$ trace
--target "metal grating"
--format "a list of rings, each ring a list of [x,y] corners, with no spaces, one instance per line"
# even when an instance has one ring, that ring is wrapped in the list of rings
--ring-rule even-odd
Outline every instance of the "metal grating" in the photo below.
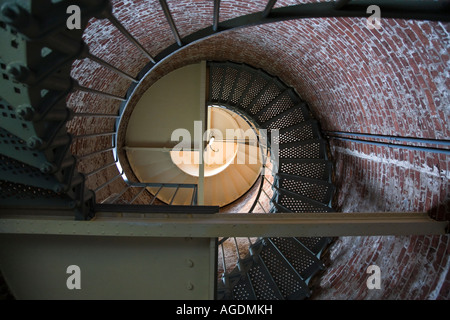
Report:
[[[255,299],[249,279],[247,273],[240,278],[238,282],[233,288],[232,295],[233,293],[233,298],[236,300],[253,300]]]
[[[308,198],[293,194],[288,194],[281,190],[277,189],[278,195],[278,199],[277,203],[278,203],[289,210],[296,213],[306,212],[317,213],[324,212],[328,212],[332,211],[332,209],[322,204],[316,202]]]
[[[19,208],[39,208],[43,209],[47,208],[72,209],[76,206],[76,201],[74,201],[68,197],[66,195],[49,190],[32,186],[0,180],[0,207]]]
[[[250,85],[249,89],[245,95],[242,99],[240,106],[242,109],[246,109],[257,95],[258,95],[263,88],[264,88],[268,81],[261,77],[256,77]]]
[[[287,91],[285,92],[272,104],[265,110],[259,115],[257,117],[258,122],[263,123],[279,115],[294,106],[294,103],[291,98]]]
[[[278,172],[292,175],[311,178],[316,179],[324,180],[328,180],[331,168],[331,163],[325,160],[321,160],[319,159],[315,160],[299,159],[292,159],[290,160],[286,159],[284,160],[280,160],[279,168]]]
[[[60,184],[53,175],[44,174],[39,170],[35,168],[29,166],[21,162],[5,156],[0,155],[0,175],[4,180],[16,183],[21,183],[40,188],[54,190],[60,187]]]
[[[210,71],[210,99],[213,101],[218,101],[220,97],[222,79],[224,72],[224,68],[215,66],[216,67],[211,68]]]
[[[331,199],[334,188],[332,184],[323,181],[297,177],[292,177],[281,175],[278,176],[277,185],[278,187],[289,191],[309,198],[327,205]]]
[[[36,135],[33,125],[30,121],[24,120],[17,116],[16,112],[13,107],[4,100],[0,98],[0,127],[1,127],[8,131],[16,136],[21,139],[26,140]]]
[[[272,83],[268,85],[264,91],[257,99],[252,105],[249,109],[249,113],[253,115],[257,113],[262,110],[272,102],[281,92],[280,88],[278,87],[276,83]]]
[[[220,98],[221,101],[228,101],[229,98],[234,84],[237,76],[239,72],[237,69],[231,67],[227,67],[226,70],[225,77],[222,90],[222,95]]]
[[[283,297],[287,299],[300,299],[308,296],[308,291],[306,283],[301,279],[294,269],[290,266],[279,252],[268,242],[264,247],[260,254],[260,255],[272,276]]]
[[[276,246],[280,251],[297,271],[303,279],[307,279],[313,275],[319,270],[323,268],[323,265],[320,260],[316,257],[293,238],[270,238]]]
[[[41,168],[42,164],[47,163],[45,156],[40,152],[29,149],[26,144],[25,141],[17,137],[6,130],[0,127],[0,153],[11,158],[21,161],[27,164],[36,168]]]
[[[252,74],[246,71],[241,71],[241,72],[238,79],[234,89],[232,93],[231,92],[230,102],[231,104],[236,105],[240,100],[242,95],[245,91],[247,87],[252,79]]]
[[[287,110],[287,111],[272,119],[270,121],[265,127],[268,129],[283,129],[300,123],[307,120],[306,112],[303,108],[299,106],[300,107],[295,107]]]
[[[326,237],[297,237],[296,239],[299,241],[309,250],[315,255],[319,254],[325,247],[330,241],[330,238]]]
[[[282,144],[290,143],[300,141],[310,140],[319,138],[320,135],[318,131],[316,123],[309,121],[309,122],[298,125],[287,129],[280,132],[278,136],[274,138],[274,142]]]
[[[323,149],[324,147],[322,140],[313,140],[311,141],[299,142],[280,145],[279,152],[279,157],[282,159],[319,159],[323,157],[324,153]]]
[[[281,300],[282,298],[281,294],[278,291],[277,287],[268,271],[261,261],[258,261],[250,268],[248,274],[254,290],[257,300]]]

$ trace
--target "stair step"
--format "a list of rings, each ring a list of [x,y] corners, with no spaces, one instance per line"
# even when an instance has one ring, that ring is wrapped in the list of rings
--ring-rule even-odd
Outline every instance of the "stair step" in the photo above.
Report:
[[[264,246],[263,249],[260,253],[260,256],[264,262],[272,276],[277,286],[285,299],[292,300],[296,300],[303,299],[310,296],[309,288],[301,276],[294,267],[290,265],[284,256],[274,245],[270,239],[263,239]]]
[[[273,244],[287,260],[305,281],[311,277],[317,272],[324,269],[324,265],[317,257],[298,241],[294,238],[275,238],[268,238]]]
[[[271,79],[262,77],[259,73],[255,73],[256,76],[254,76],[252,82],[248,86],[246,90],[237,105],[241,109],[249,113],[249,108],[254,100],[261,94],[265,91],[266,87],[270,85]]]
[[[257,254],[253,258],[253,262],[252,266],[248,270],[248,275],[257,300],[283,300],[284,298],[276,284],[273,278],[262,259]],[[259,241],[252,246],[263,246],[262,242]],[[262,251],[260,249],[260,254]]]
[[[209,73],[209,81],[210,83],[209,88],[209,92],[210,96],[209,97],[210,101],[219,102],[220,100],[221,91],[223,78],[225,74],[225,64],[223,63],[214,63],[211,67]]]
[[[255,113],[254,117],[259,124],[262,124],[272,119],[298,104],[301,102],[300,100],[293,90],[289,88],[284,91],[280,94],[274,99],[265,107],[256,114]]]
[[[271,202],[271,206],[269,212],[270,213],[292,213],[291,211],[287,209],[282,207],[276,203],[272,201]]]
[[[247,67],[243,65],[239,68],[239,75],[237,76],[237,80],[233,87],[229,97],[227,101],[228,104],[236,106],[244,93],[251,82],[253,78],[253,73],[254,71]]]
[[[262,124],[262,127],[270,130],[279,129],[279,130],[293,126],[310,119],[310,114],[304,103],[300,103],[295,106],[287,110],[273,118]]]
[[[233,286],[232,291],[232,296],[234,300],[256,300],[257,298],[256,296],[249,277],[248,273],[244,271],[244,272],[239,271],[240,277],[238,282]],[[246,259],[250,261],[253,259],[250,257]]]
[[[301,141],[283,144],[279,144],[279,156],[280,160],[283,159],[325,159],[327,151],[325,141],[321,139],[313,139],[311,140]]]
[[[314,179],[302,177],[298,177],[282,174],[277,174],[274,186],[301,195],[314,200],[323,204],[329,204],[332,198],[335,189],[334,185],[328,182],[321,180]]]
[[[275,187],[276,192],[274,192],[274,202],[291,211],[297,213],[305,212],[309,213],[320,212],[333,212],[333,209],[323,204],[306,197],[281,189]]]
[[[309,120],[302,123],[280,130],[278,137],[273,137],[273,142],[275,143],[284,144],[296,142],[316,139],[320,139],[321,136],[318,124],[316,120]]]
[[[327,160],[321,159],[279,159],[278,167],[274,167],[273,171],[276,172],[290,175],[295,176],[311,178],[321,180],[328,181],[331,174],[332,166],[332,162]]]
[[[253,116],[255,115],[264,109],[273,101],[283,92],[283,85],[280,81],[275,78],[272,78],[259,94],[255,97],[251,103],[247,108],[248,113]]]
[[[310,251],[315,255],[318,256],[325,247],[331,242],[331,238],[329,237],[296,237],[296,239],[300,242]]]
[[[5,180],[11,182],[18,183],[44,189],[52,190],[56,192],[61,191],[62,188],[67,187],[57,179],[54,175],[50,174],[44,174],[38,169],[30,166],[21,162],[5,156],[0,155],[0,179]]]
[[[47,160],[44,153],[37,150],[32,150],[27,146],[25,141],[16,136],[4,129],[0,127],[0,154],[16,160],[27,164],[35,168],[40,169],[46,164],[51,165]]]
[[[53,191],[40,188],[24,184],[9,182],[0,180],[0,208],[27,209],[37,209],[41,208],[46,209],[53,209],[68,210],[67,213],[69,216],[73,216],[73,209],[75,208],[76,202],[67,195],[62,193],[57,193]]]
[[[221,88],[221,93],[219,98],[219,102],[226,103],[228,102],[232,95],[235,83],[236,83],[240,72],[239,69],[236,68],[234,64],[226,63],[225,68],[225,73]]]

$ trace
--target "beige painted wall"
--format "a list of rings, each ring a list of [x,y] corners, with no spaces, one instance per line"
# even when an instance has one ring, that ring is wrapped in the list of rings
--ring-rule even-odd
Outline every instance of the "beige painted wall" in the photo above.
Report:
[[[199,63],[186,66],[170,73],[162,78],[146,91],[136,106],[130,118],[126,136],[126,146],[143,146],[160,147],[169,146],[174,144],[171,140],[171,136],[173,131],[178,128],[186,128],[191,134],[192,139],[194,139],[194,121],[202,121],[202,112],[201,107],[206,107],[204,104],[205,99],[203,87],[204,85],[201,80],[204,76],[204,68],[203,63]]]

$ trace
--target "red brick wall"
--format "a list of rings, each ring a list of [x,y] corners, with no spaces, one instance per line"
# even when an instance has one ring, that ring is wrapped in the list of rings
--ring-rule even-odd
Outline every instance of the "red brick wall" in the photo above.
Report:
[[[244,62],[274,74],[293,87],[308,104],[325,130],[354,132],[436,139],[449,139],[450,45],[449,24],[431,22],[382,19],[381,30],[368,30],[365,18],[318,18],[278,23],[242,29],[221,34],[183,49],[163,62],[142,86],[140,94],[159,78],[178,67],[205,59]],[[416,299],[449,298],[449,237],[414,236],[410,237],[372,237],[340,238],[330,251],[330,262],[313,298],[366,299]],[[428,211],[438,219],[449,218],[449,156],[376,147],[332,140],[330,147],[336,166],[336,209],[343,211]],[[175,41],[157,1],[123,1],[113,1],[115,15],[153,56]],[[93,19],[84,36],[93,53],[134,76],[149,61],[108,22]],[[212,24],[212,1],[173,1],[168,2],[181,37]],[[130,82],[88,61],[76,61],[72,73],[83,85],[123,96]],[[118,101],[83,93],[73,93],[67,101],[76,110],[96,112],[117,112]],[[266,1],[223,1],[221,7],[221,20],[263,10]],[[70,130],[78,134],[113,130],[114,122],[77,118],[69,124]],[[379,265],[382,272],[382,290],[367,290],[365,270],[370,263]],[[103,147],[107,141],[78,141],[72,149],[75,154],[84,154]],[[111,168],[89,179],[88,186],[95,188],[117,173],[117,169]],[[81,171],[86,172],[111,159],[105,154],[79,164]],[[123,183],[118,181],[103,189],[97,196],[102,199],[121,190]],[[299,1],[277,1],[279,6]],[[131,102],[127,117],[139,95]],[[136,191],[132,190],[124,196],[130,198]]]

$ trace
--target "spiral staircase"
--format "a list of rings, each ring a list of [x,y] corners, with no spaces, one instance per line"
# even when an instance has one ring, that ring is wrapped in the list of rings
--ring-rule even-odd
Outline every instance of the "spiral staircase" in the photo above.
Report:
[[[178,36],[165,1],[160,1],[178,43],[165,50],[157,57],[151,57],[113,15],[109,1],[82,1],[78,3],[83,13],[80,29],[70,30],[65,27],[67,1],[54,2],[50,1],[31,2],[28,8],[21,7],[19,3],[2,1],[1,37],[2,49],[0,65],[2,74],[1,84],[0,151],[0,206],[4,215],[11,210],[34,210],[34,214],[56,211],[79,220],[91,220],[102,205],[96,201],[96,194],[110,182],[124,180],[120,172],[94,189],[87,188],[86,179],[93,176],[98,179],[118,161],[116,157],[112,164],[107,163],[90,172],[77,172],[80,159],[89,161],[89,156],[116,152],[117,126],[111,132],[70,134],[65,125],[75,117],[120,119],[122,110],[117,115],[102,113],[102,106],[96,106],[96,113],[85,113],[72,110],[66,106],[66,96],[75,90],[126,102],[134,88],[133,83],[126,97],[117,96],[81,86],[70,77],[71,63],[76,59],[91,59],[122,76],[134,79],[134,83],[143,79],[146,72],[151,72],[152,67],[185,44],[211,35],[218,30],[218,8],[220,1],[215,1],[214,21],[212,27],[182,39]],[[262,175],[248,185],[254,185],[249,213],[275,213],[332,212],[331,202],[335,188],[332,183],[332,164],[327,153],[327,143],[321,136],[319,124],[296,92],[277,77],[245,64],[228,61],[208,61],[209,89],[207,105],[222,107],[239,113],[259,130],[265,129],[268,133],[269,148],[264,148],[266,159],[262,164]],[[325,267],[320,256],[331,241],[329,237],[266,238],[250,239],[244,253],[234,237],[219,239],[222,255],[225,250],[224,243],[235,240],[237,253],[235,266],[228,269],[223,259],[223,272],[217,286],[217,298],[242,300],[293,299],[305,299],[311,295],[309,284],[313,276]],[[126,37],[149,57],[151,62],[136,78],[125,74],[110,64],[92,55],[80,39],[90,17],[110,20]],[[172,185],[167,180],[157,184],[136,184],[142,190],[126,202],[130,208],[135,200],[142,198],[148,211],[156,198],[158,205],[156,211],[183,204],[182,209],[192,213],[198,208],[191,199],[178,201],[157,193],[164,187],[184,188],[197,182],[188,180]],[[70,152],[72,143],[84,139],[93,142],[106,136],[113,136],[107,148],[85,155],[74,155]],[[221,23],[224,29],[245,25],[240,19]],[[268,17],[275,1],[269,1],[261,17]],[[121,197],[123,193],[113,196],[109,209]],[[286,14],[279,20],[295,18]],[[277,156],[269,150],[278,150]]]

